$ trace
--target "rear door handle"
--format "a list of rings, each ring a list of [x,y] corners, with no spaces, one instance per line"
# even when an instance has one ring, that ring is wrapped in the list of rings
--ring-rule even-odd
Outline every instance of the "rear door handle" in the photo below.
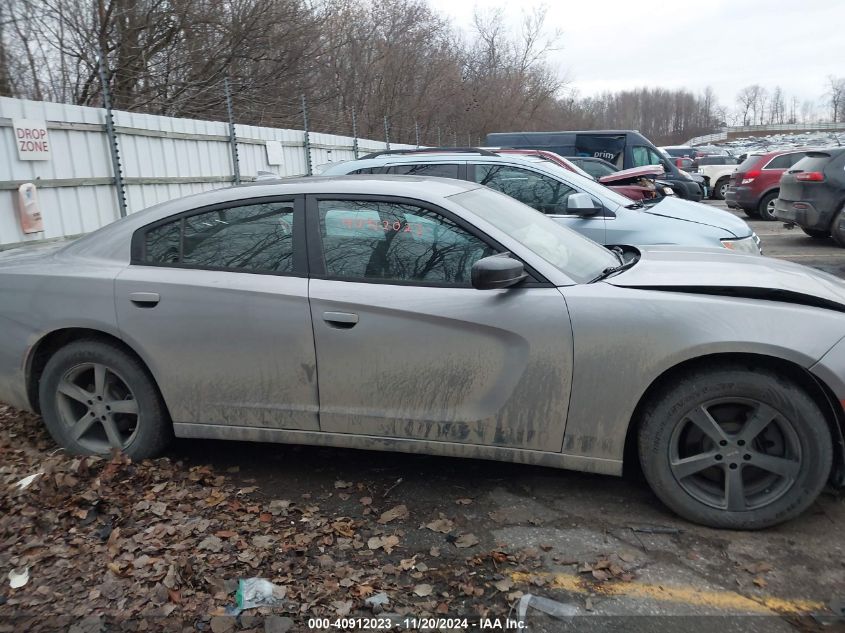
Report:
[[[353,327],[358,323],[359,319],[358,315],[354,313],[340,312],[334,312],[328,311],[323,313],[323,320],[332,327],[343,329],[349,329]]]
[[[137,306],[147,308],[156,306],[160,300],[160,294],[153,292],[134,292],[129,295],[130,301]]]

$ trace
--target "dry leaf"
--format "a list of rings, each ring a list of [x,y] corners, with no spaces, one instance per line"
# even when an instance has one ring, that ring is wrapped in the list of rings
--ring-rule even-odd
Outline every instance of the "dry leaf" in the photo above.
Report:
[[[468,505],[472,503],[472,499],[466,498],[458,498],[460,499],[456,499],[455,503],[459,505]]]
[[[390,509],[381,514],[380,518],[378,519],[378,523],[385,524],[397,519],[404,519],[408,518],[409,514],[407,507],[403,504]]]
[[[464,533],[456,539],[454,544],[458,548],[468,548],[478,544],[479,540],[474,534],[470,533]]]
[[[503,592],[508,592],[513,586],[513,582],[509,578],[505,578],[494,583],[493,585],[498,591]]]
[[[432,586],[429,584],[419,584],[414,587],[414,594],[421,597],[426,597],[432,594]]]
[[[452,531],[454,526],[453,521],[445,518],[440,518],[435,520],[424,525],[427,529],[437,532],[447,534]]]
[[[337,489],[344,489],[349,488],[353,486],[353,484],[354,483],[341,480],[336,480],[333,486]]]

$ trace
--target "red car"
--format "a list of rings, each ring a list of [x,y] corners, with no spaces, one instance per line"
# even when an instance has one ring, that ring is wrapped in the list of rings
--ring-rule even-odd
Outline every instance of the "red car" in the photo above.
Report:
[[[730,178],[729,187],[725,195],[725,200],[729,208],[742,208],[749,217],[759,217],[764,220],[775,220],[775,202],[778,197],[780,179],[783,174],[808,153],[811,149],[792,149],[769,152],[762,154],[751,154],[737,168]]]
[[[633,200],[638,201],[655,199],[664,195],[659,192],[649,177],[663,174],[663,168],[657,169],[651,166],[621,171],[598,179],[600,183]],[[509,149],[487,148],[499,154],[529,155],[541,157],[568,170],[593,180],[592,176],[566,158],[556,153],[544,150],[526,149]],[[609,184],[613,182],[619,182],[619,184]]]

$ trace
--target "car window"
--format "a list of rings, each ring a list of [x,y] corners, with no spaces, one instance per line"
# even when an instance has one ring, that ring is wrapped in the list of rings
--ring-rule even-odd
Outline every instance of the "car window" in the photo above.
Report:
[[[403,164],[389,167],[386,172],[387,174],[412,175],[459,179],[459,166],[456,164]]]
[[[525,169],[505,165],[483,164],[475,164],[475,182],[484,185],[501,192],[535,209],[548,214],[566,214],[566,202],[570,194],[576,192],[573,188],[554,178]]]
[[[753,169],[762,156],[758,154],[747,155],[747,157],[745,160],[741,162],[737,168],[737,172],[744,172]]]
[[[783,155],[777,156],[767,163],[764,169],[783,169],[787,168],[793,164],[791,159],[793,155],[787,154]]]
[[[819,152],[808,155],[801,156],[800,159],[793,166],[795,170],[808,171],[823,171],[831,159],[831,155],[829,154]]]
[[[650,148],[645,146],[633,146],[632,151],[633,167],[638,167],[650,165],[663,165],[664,162],[659,154]]]
[[[355,170],[351,172],[349,172],[351,176],[352,175],[359,175],[363,174],[365,175],[374,173],[374,168],[370,167],[371,168],[363,168]]]
[[[193,215],[148,230],[145,235],[145,262],[153,264],[175,264],[202,268],[235,270],[243,272],[265,272],[288,273],[293,272],[293,202],[274,202],[237,206]]]
[[[597,179],[616,172],[616,170],[611,166],[595,161],[584,161],[579,164],[579,166],[592,176]]]
[[[356,281],[390,281],[431,283],[470,287],[472,265],[481,258],[494,254],[494,249],[481,240],[442,215],[415,205],[383,202],[321,200],[318,205],[326,273],[328,277]]]

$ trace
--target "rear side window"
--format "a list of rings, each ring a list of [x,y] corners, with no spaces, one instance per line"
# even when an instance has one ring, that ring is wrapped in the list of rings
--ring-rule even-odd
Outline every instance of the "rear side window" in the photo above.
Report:
[[[412,175],[458,179],[459,177],[459,168],[458,164],[419,164],[415,165],[409,164],[395,165],[388,168],[386,173],[390,174],[405,175]]]
[[[251,272],[293,273],[293,202],[271,202],[220,209],[192,215],[148,230],[144,236],[144,263],[158,265],[174,264],[197,268]]]
[[[793,159],[794,155],[787,154],[778,156],[772,159],[765,165],[764,169],[785,169],[789,167],[793,164]]]

